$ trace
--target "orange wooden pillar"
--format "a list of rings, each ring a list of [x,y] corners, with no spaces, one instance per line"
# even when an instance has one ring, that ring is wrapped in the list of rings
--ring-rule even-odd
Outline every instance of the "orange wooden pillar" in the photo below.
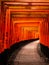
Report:
[[[49,25],[48,27],[48,22],[47,18],[44,18],[40,25],[40,42],[44,45],[48,47],[49,47],[49,34],[48,29]]]
[[[0,19],[0,53],[4,51],[5,47],[4,49],[4,40],[5,32],[4,34],[5,30],[5,20],[4,22],[5,18],[4,14],[5,16],[5,11],[2,9],[5,7],[1,7]],[[2,6],[3,6],[3,5],[2,4]]]

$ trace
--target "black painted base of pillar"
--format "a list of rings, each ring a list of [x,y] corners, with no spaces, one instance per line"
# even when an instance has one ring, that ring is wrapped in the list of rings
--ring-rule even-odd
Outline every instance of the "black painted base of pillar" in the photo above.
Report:
[[[9,49],[7,49],[2,53],[0,55],[0,65],[7,65],[7,63],[9,56]]]
[[[40,48],[42,53],[48,58],[49,58],[49,48],[48,47],[43,45],[40,43]]]

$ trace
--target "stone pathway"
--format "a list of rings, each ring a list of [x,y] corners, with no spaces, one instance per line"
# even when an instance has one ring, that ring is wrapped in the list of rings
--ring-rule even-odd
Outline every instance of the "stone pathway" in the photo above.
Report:
[[[19,49],[15,50],[11,57],[10,58],[7,65],[49,65],[48,63],[46,63],[44,58],[39,55],[38,51],[39,47],[38,49],[39,40],[31,42],[28,44],[27,44]]]

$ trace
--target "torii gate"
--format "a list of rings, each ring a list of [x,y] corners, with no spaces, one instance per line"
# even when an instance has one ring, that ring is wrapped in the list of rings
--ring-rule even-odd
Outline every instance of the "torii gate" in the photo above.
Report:
[[[12,39],[12,35],[11,31],[13,30],[13,28],[12,24],[13,26],[12,21],[12,17],[22,17],[20,16],[25,17],[32,18],[38,21],[40,21],[40,42],[44,45],[48,47],[49,47],[49,39],[48,41],[49,37],[49,30],[48,32],[49,26],[49,2],[8,2],[4,1],[6,2],[2,2],[2,11],[1,9],[2,13],[2,26],[3,24],[2,28],[2,32],[4,33],[1,33],[3,37],[1,47],[2,52],[3,50],[8,48],[12,45],[13,45],[14,42],[15,43],[16,42],[14,39],[13,43],[12,40],[11,37]],[[22,16],[18,15],[17,14],[17,13],[22,14],[25,14],[23,13],[27,14],[27,16],[25,15],[20,15]],[[16,12],[16,16],[15,14]],[[19,12],[20,12],[21,13],[19,13]],[[12,44],[11,43],[10,45],[11,42]]]

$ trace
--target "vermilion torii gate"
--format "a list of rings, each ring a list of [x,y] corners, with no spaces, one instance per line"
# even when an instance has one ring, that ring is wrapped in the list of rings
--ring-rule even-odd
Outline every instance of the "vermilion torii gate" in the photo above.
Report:
[[[2,46],[0,48],[1,52],[5,49],[10,48],[10,46],[11,46],[17,42],[19,42],[23,40],[27,40],[30,39],[35,38],[34,39],[39,37],[40,41],[41,44],[45,46],[49,47],[49,29],[48,31],[49,27],[49,3],[47,2],[48,3],[42,2],[2,2],[2,10],[1,8],[2,14],[2,34],[1,32],[2,36],[2,40],[1,38],[2,41],[0,46]],[[32,35],[32,38],[31,37],[30,35],[28,39],[26,36],[28,34],[27,32],[28,32],[30,31]],[[20,33],[23,32],[24,30],[25,32],[25,33]],[[33,33],[34,28],[35,30]],[[28,31],[26,32],[26,29]],[[33,36],[34,35],[36,36]]]

